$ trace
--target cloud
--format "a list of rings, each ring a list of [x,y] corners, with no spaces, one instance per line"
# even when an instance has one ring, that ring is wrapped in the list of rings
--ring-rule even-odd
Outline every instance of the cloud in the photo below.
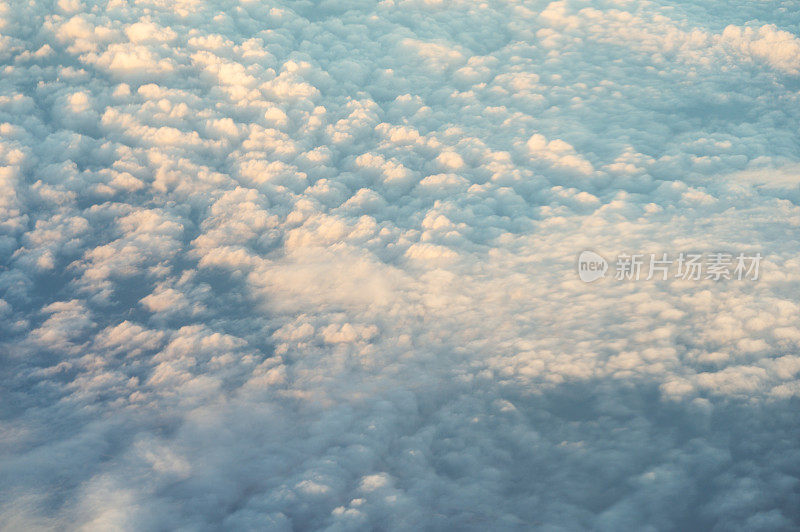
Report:
[[[751,3],[732,10],[705,1],[671,6],[611,1],[499,2],[246,2],[221,6],[198,1],[126,3],[65,0],[31,4],[26,14],[0,3],[0,394],[0,528],[102,530],[586,529],[789,530],[799,526],[797,410],[800,371],[797,105],[798,17],[784,6]],[[580,281],[574,264],[584,249],[609,259],[609,277],[619,253],[744,252],[763,255],[759,281]]]

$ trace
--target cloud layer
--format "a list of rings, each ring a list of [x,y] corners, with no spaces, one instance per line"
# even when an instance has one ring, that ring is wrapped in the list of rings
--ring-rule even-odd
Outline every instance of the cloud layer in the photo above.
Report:
[[[254,2],[33,0],[26,6],[0,3],[0,421],[0,528],[10,530],[791,530],[800,527],[800,241],[800,101],[800,14],[788,3],[744,3],[733,10],[707,3],[383,0]],[[610,258],[619,253],[758,252],[765,256],[756,282],[669,281],[581,283],[574,260],[586,248]]]

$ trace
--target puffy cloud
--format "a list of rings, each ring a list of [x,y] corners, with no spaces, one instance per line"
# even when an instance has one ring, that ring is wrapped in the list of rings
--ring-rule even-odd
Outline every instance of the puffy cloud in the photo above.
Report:
[[[799,18],[788,4],[750,3],[731,9],[707,2],[674,5],[617,1],[485,2],[410,0],[212,4],[196,0],[97,3],[90,0],[61,0],[17,9],[0,2],[0,397],[0,528],[110,530],[598,529],[788,530],[800,526],[797,401],[800,393],[798,128]],[[586,248],[612,260],[618,253],[742,252],[763,254],[759,281],[668,280],[580,282],[574,260]]]

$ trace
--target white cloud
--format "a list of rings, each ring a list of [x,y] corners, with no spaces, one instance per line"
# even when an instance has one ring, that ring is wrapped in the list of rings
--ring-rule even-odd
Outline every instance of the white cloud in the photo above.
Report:
[[[800,387],[797,229],[800,224],[797,129],[798,17],[785,6],[750,3],[731,10],[703,1],[672,6],[622,1],[446,2],[429,0],[212,4],[196,1],[95,2],[62,0],[20,11],[0,3],[0,340],[3,414],[0,424],[0,528],[119,530],[589,529],[789,530],[800,524],[795,410]],[[669,281],[582,283],[575,273],[575,256],[587,248],[611,260],[616,253],[760,252],[764,257],[758,282]]]

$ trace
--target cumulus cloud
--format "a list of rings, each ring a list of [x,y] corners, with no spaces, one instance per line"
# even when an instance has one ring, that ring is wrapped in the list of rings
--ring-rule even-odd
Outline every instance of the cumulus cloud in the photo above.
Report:
[[[31,3],[24,10],[0,1],[0,400],[0,529],[104,530],[791,530],[800,526],[798,420],[800,381],[798,76],[800,72],[800,16],[785,4],[750,3],[731,10],[709,2],[674,4],[601,0],[450,2],[433,0],[237,2],[63,0]],[[618,253],[745,252],[763,255],[759,281],[682,280],[582,283],[574,259],[587,248],[610,260]]]

